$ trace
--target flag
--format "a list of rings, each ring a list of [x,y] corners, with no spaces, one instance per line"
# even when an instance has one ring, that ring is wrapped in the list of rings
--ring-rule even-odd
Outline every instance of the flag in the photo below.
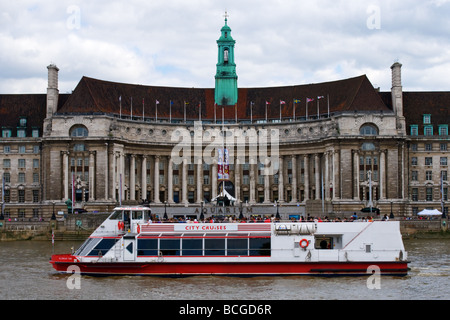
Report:
[[[314,98],[307,98],[306,102],[308,102],[306,103],[310,102],[314,101]]]
[[[319,100],[325,97],[323,96],[318,96],[317,99]]]
[[[280,100],[280,104],[285,104],[287,102]]]
[[[159,104],[159,102],[160,101],[156,100],[156,104]]]
[[[268,105],[271,104],[267,101],[265,102],[267,106]]]
[[[299,99],[294,99],[294,103],[299,103],[302,101]]]

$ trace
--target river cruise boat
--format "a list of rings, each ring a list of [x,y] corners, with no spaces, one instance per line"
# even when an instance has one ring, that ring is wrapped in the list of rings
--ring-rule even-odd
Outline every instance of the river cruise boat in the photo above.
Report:
[[[77,266],[82,274],[95,275],[140,275],[173,276],[208,275],[257,276],[288,275],[367,275],[377,271],[382,275],[406,275],[408,270],[407,254],[404,247],[398,221],[342,222],[304,222],[218,223],[157,223],[149,221],[151,209],[144,207],[117,207],[112,213],[73,254],[60,254],[52,255],[50,262],[57,271],[65,273],[74,271],[70,266]]]

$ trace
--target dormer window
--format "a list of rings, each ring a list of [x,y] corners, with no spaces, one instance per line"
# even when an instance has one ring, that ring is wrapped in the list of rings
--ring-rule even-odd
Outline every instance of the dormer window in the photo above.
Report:
[[[25,117],[21,117],[19,121],[19,126],[22,127],[26,127],[27,125],[27,119]]]
[[[430,124],[431,122],[431,115],[429,114],[424,114],[423,117],[423,124]]]
[[[224,62],[228,62],[229,53],[227,48],[226,50],[225,48],[224,53]]]

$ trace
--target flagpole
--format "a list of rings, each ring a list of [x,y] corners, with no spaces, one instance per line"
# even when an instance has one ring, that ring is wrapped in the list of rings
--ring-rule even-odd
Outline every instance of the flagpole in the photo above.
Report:
[[[184,100],[184,121],[186,124],[186,103]]]
[[[308,120],[308,98],[306,98],[306,120]]]
[[[201,102],[199,102],[199,121],[201,121]]]
[[[171,112],[172,100],[170,100],[169,111],[169,123],[171,123]]]
[[[319,100],[321,99],[317,98],[317,119],[319,119]]]
[[[133,118],[133,100],[131,96],[131,121]]]
[[[279,119],[281,123],[281,107],[282,104],[280,99],[279,112],[279,117],[280,119]]]
[[[143,106],[142,111],[142,117],[143,123],[145,121],[144,112],[145,112],[144,107],[145,103],[144,105],[144,97],[142,101]]]
[[[217,105],[218,104],[214,103],[214,122],[216,125],[216,109]]]
[[[295,123],[295,99],[293,99],[293,120]]]
[[[120,95],[119,99],[120,105],[120,112],[119,116],[120,114],[120,118],[121,120],[121,116],[122,104],[121,103],[122,99]]]
[[[267,107],[268,103],[269,102],[265,101],[265,121],[267,124]]]
[[[237,123],[237,102],[235,105],[235,123]]]
[[[327,97],[328,109],[328,119],[330,116],[330,109],[329,100],[329,96],[327,93]]]
[[[158,118],[158,113],[157,106],[159,103],[159,101],[157,100],[155,100],[155,122],[157,122]]]

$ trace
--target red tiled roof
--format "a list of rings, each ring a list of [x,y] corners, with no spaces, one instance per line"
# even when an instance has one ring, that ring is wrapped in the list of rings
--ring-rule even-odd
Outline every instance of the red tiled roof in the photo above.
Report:
[[[184,119],[184,105],[186,101],[186,118],[194,120],[199,118],[199,105],[201,105],[201,113],[202,119],[214,119],[214,88],[185,88],[146,86],[111,82],[83,77],[72,94],[64,105],[59,109],[57,113],[96,113],[129,115],[140,116],[155,118],[156,100],[158,100],[158,118],[169,118],[170,113],[173,119]],[[267,119],[278,119],[280,115],[280,101],[286,101],[281,106],[281,113],[283,118],[292,118],[294,99],[302,100],[294,106],[296,117],[303,117],[306,113],[305,98],[315,98],[314,102],[310,102],[308,106],[308,116],[317,114],[317,96],[324,96],[319,105],[321,114],[327,113],[327,98],[329,97],[330,112],[355,111],[391,111],[382,100],[366,76],[362,75],[358,77],[337,81],[313,84],[278,87],[256,88],[238,88],[238,101],[235,112],[234,106],[228,106],[224,108],[225,119],[234,119],[236,111],[238,119],[250,119],[251,113],[254,119],[265,119],[266,101],[270,103],[267,108]],[[217,107],[216,114],[217,119],[221,119],[221,107]],[[120,106],[119,97],[121,97],[121,111]],[[253,109],[249,108],[253,101]],[[170,100],[173,104],[170,109]]]

